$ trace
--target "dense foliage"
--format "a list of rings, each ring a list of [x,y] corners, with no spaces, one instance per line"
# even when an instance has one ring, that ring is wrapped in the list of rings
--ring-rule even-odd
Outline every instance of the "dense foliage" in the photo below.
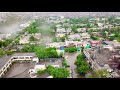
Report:
[[[0,40],[0,48],[8,46],[13,40],[12,39],[9,39],[5,40]]]
[[[65,48],[65,52],[70,52],[71,53],[77,51],[77,48],[73,47],[67,47],[69,48]]]
[[[33,36],[32,35],[29,39],[29,41],[36,41],[37,39]]]
[[[65,36],[61,37],[60,38],[60,39],[63,43],[65,40]]]
[[[62,62],[62,66],[66,68],[67,66],[67,64],[66,59],[63,59]]]
[[[80,54],[77,56],[77,59],[75,63],[75,64],[77,67],[77,72],[80,74],[85,75],[89,69],[89,64],[85,61],[84,60],[85,56]]]
[[[58,54],[56,50],[56,48],[42,48],[38,47],[36,50],[36,55],[37,55],[39,59],[52,58],[58,58]]]
[[[107,78],[108,74],[108,72],[104,70],[98,70],[93,72],[93,77],[96,78]]]
[[[37,74],[38,76],[45,73],[46,72],[46,68],[45,70],[41,70],[37,71]]]
[[[52,74],[53,78],[65,78],[69,77],[70,73],[69,72],[66,68],[55,68],[51,66],[49,66],[47,67],[47,71],[51,76]]]

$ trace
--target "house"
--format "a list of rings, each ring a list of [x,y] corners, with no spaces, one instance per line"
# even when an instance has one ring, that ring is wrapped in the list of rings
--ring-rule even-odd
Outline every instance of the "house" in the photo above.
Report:
[[[6,34],[0,34],[0,40],[4,40],[2,39],[6,38]]]
[[[101,44],[101,41],[90,40],[89,42],[92,46]]]
[[[57,28],[56,31],[58,33],[66,33],[66,32],[65,28]]]
[[[75,43],[77,42],[73,41],[65,41],[66,45],[66,47],[75,47],[77,45]]]
[[[67,28],[66,30],[67,34],[71,33],[72,29],[71,28]]]
[[[60,48],[60,44],[57,42],[52,43],[46,44],[46,48],[52,47],[59,48]]]
[[[25,44],[30,43],[29,39],[31,36],[31,34],[25,34],[21,36],[20,39],[19,43],[21,44]]]
[[[97,37],[101,36],[99,32],[92,32],[93,36],[99,36]]]
[[[86,32],[86,28],[78,28],[77,31],[80,32]]]
[[[40,39],[41,35],[41,33],[36,33],[33,35],[36,39]]]
[[[103,27],[104,24],[102,23],[97,23],[98,25],[98,27]]]
[[[56,36],[58,38],[65,36],[65,34],[63,33],[56,33],[55,37]]]
[[[80,41],[80,37],[81,38],[79,34],[70,34],[72,35],[68,35],[68,39],[73,40],[79,39]]]
[[[20,39],[19,43],[21,44],[25,44],[30,43],[29,38],[32,36],[36,38],[36,39],[40,39],[41,35],[41,33],[29,34],[26,33],[20,37]],[[36,41],[36,43],[37,43],[37,42]]]
[[[80,35],[82,39],[90,39],[90,35],[87,33],[81,33]]]

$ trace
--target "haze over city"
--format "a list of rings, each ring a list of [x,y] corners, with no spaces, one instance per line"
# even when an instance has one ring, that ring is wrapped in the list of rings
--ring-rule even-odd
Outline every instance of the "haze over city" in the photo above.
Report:
[[[120,12],[0,12],[0,78],[120,78]]]

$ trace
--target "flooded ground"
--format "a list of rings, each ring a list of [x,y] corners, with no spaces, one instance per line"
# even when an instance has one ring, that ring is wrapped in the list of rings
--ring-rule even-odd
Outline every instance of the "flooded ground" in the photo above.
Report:
[[[30,78],[29,74],[28,73],[29,69],[35,68],[34,67],[35,63],[31,62],[27,62],[21,63],[17,62],[13,64],[9,70],[8,70],[3,78]]]
[[[35,63],[33,62],[27,62],[21,63],[17,62],[13,64],[9,70],[8,70],[3,78],[30,78],[29,74],[28,73],[29,69],[34,69]],[[43,66],[43,64],[50,65],[58,65],[62,66],[61,61],[61,59],[57,58],[58,59],[54,58],[50,58],[50,59],[39,62],[38,64],[42,64]]]
[[[82,78],[82,76],[79,76],[76,72],[76,65],[74,64],[76,60],[77,55],[81,53],[78,51],[77,52],[71,53],[65,53],[65,56],[69,56],[68,57],[67,61],[70,66],[71,67],[66,68],[70,71],[71,69],[73,72],[73,78]]]
[[[61,60],[63,59],[59,58],[49,58],[45,60],[39,62],[38,64],[46,64],[47,66],[50,65],[59,65],[61,67],[62,65],[61,61],[62,62]]]

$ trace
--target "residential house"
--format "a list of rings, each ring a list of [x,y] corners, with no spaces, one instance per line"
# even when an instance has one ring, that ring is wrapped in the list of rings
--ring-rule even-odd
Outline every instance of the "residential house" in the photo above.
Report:
[[[41,33],[36,33],[33,35],[36,39],[40,39],[41,35]]]
[[[104,24],[102,23],[97,23],[98,25],[98,27],[103,27]]]
[[[90,40],[89,43],[93,46],[100,45],[101,43],[101,41]]]
[[[63,33],[57,33],[54,35],[58,38],[65,36],[65,34]]]
[[[81,33],[80,35],[82,39],[90,39],[90,35],[87,33]]]
[[[56,32],[59,33],[66,33],[66,32],[65,28],[57,28]]]
[[[77,31],[80,32],[86,32],[86,28],[78,28]]]
[[[73,40],[77,40],[75,39],[79,40],[81,39],[81,38],[79,34],[70,34],[72,35],[68,35],[68,39]]]
[[[67,35],[68,34],[70,34],[72,30],[71,28],[66,28]]]
[[[25,34],[21,36],[20,39],[19,43],[21,44],[25,44],[30,43],[29,39],[31,36],[31,34]]]

